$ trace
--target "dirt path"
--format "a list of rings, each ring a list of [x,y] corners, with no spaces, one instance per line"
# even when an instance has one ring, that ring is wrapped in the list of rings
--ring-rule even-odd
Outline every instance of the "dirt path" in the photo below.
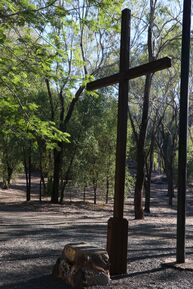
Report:
[[[0,225],[1,229],[0,246],[0,289],[52,289],[69,288],[59,281],[53,280],[50,275],[53,265],[60,254],[62,249],[67,242],[86,241],[105,247],[106,243],[106,224],[109,217],[112,216],[112,204],[107,206],[94,206],[91,204],[84,204],[77,199],[74,203],[67,202],[63,205],[52,205],[45,201],[40,204],[38,201],[33,200],[28,204],[24,202],[25,196],[22,185],[22,179],[13,188],[7,191],[0,189]],[[167,208],[167,198],[164,186],[157,185],[152,196],[152,207],[151,214],[141,221],[137,221],[133,219],[132,198],[127,200],[125,208],[125,216],[129,221],[128,254],[128,275],[123,278],[112,281],[110,288],[148,289],[155,288],[165,288],[169,289],[176,288],[193,288],[193,272],[170,269],[163,269],[160,265],[169,257],[175,257],[176,235],[176,210]],[[187,257],[193,260],[193,208],[192,210],[193,199],[190,194],[188,197],[187,239],[186,244]]]

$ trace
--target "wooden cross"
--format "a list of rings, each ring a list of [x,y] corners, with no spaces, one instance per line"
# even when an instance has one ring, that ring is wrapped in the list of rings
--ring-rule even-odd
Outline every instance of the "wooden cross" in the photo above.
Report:
[[[107,249],[110,260],[110,271],[111,275],[125,274],[127,271],[127,254],[128,232],[128,221],[123,218],[124,202],[125,171],[126,159],[126,150],[127,128],[128,100],[129,84],[129,80],[132,79],[167,68],[171,66],[171,60],[167,57],[133,68],[129,68],[130,37],[130,18],[131,13],[129,9],[125,9],[122,11],[121,30],[120,61],[120,72],[116,74],[91,82],[87,84],[87,90],[93,90],[111,85],[119,82],[118,114],[117,127],[116,165],[115,174],[115,184],[114,207],[113,217],[109,219],[108,223],[107,244]]]

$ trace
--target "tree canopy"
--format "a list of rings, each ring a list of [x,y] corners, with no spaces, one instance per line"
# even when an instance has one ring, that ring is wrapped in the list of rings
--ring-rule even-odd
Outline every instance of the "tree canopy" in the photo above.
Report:
[[[141,182],[138,188],[140,192],[145,191],[146,202],[149,198],[152,171],[162,172],[166,174],[168,181],[169,204],[172,205],[172,198],[174,194],[175,175],[177,163],[179,94],[182,3],[177,0],[168,1],[154,0],[111,1],[87,0],[27,0],[11,1],[0,0],[0,85],[1,89],[0,102],[1,139],[0,144],[0,173],[5,188],[9,185],[13,174],[20,170],[25,172],[28,186],[27,199],[30,200],[30,177],[33,170],[40,171],[41,180],[44,184],[45,192],[51,194],[52,202],[63,201],[66,185],[70,182],[83,189],[87,186],[93,189],[95,197],[98,193],[107,198],[108,193],[113,196],[117,116],[117,85],[90,93],[85,90],[86,83],[91,80],[116,73],[119,67],[120,25],[121,10],[126,7],[130,8],[132,13],[131,28],[131,67],[166,56],[172,57],[172,68],[152,75],[147,88],[147,78],[143,77],[130,81],[128,137],[127,148],[127,191],[133,191],[139,162],[139,154],[144,155],[141,164]],[[189,179],[192,178],[192,94],[190,94],[189,149],[188,157]],[[144,87],[150,92],[146,95]],[[149,211],[148,202],[145,209]]]

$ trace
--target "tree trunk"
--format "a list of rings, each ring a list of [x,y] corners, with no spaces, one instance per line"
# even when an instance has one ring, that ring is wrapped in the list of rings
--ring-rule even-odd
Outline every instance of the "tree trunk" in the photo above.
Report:
[[[169,206],[172,207],[173,203],[174,190],[173,177],[173,167],[172,165],[168,165],[167,169],[167,173],[168,187],[168,192],[169,202]]]
[[[31,197],[31,145],[29,149],[27,155],[26,154],[25,150],[24,152],[24,166],[26,181],[26,201],[30,201]]]
[[[151,187],[151,178],[153,166],[153,158],[154,152],[155,134],[155,123],[154,123],[151,135],[151,142],[149,152],[149,162],[147,158],[146,161],[146,177],[144,181],[145,197],[145,205],[144,212],[149,213],[150,213],[150,205]]]
[[[66,186],[68,183],[68,179],[65,178],[65,179],[62,184],[62,187],[60,197],[60,203],[62,204],[64,200],[64,193]]]
[[[42,184],[43,186],[43,192],[45,195],[46,191],[46,187],[44,175],[42,160],[43,158],[43,147],[42,149],[40,142],[39,144],[39,158],[40,174],[40,180],[41,194],[42,192]]]
[[[7,164],[7,181],[8,186],[9,188],[10,184],[13,172],[13,168]]]
[[[42,199],[42,182],[40,178],[39,192],[39,200],[41,203]]]
[[[158,173],[161,174],[162,172],[162,163],[160,151],[158,149]]]
[[[86,200],[86,186],[84,186],[83,197],[83,202],[87,201]]]
[[[59,144],[60,150],[54,149],[54,168],[53,183],[52,187],[51,202],[54,203],[58,203],[59,194],[60,176],[61,169],[62,165],[62,145],[61,143]]]
[[[140,144],[137,149],[137,173],[135,186],[134,203],[135,215],[135,219],[143,219],[143,215],[142,200],[142,192],[144,177],[144,155],[143,148],[140,148]]]
[[[10,165],[9,167],[9,163],[7,161],[5,173],[3,173],[3,189],[8,189],[10,186],[10,184],[13,172],[13,169]]]
[[[150,212],[150,200],[151,190],[150,192],[151,188],[151,180],[148,176],[147,178],[145,178],[144,182],[145,198],[145,205],[144,212],[149,214]]]
[[[134,201],[135,217],[137,219],[143,219],[142,197],[142,193],[144,178],[144,166],[145,162],[144,157],[144,149],[146,134],[148,120],[149,100],[150,93],[151,81],[152,77],[149,73],[146,77],[145,88],[144,93],[143,108],[142,119],[140,128],[140,132],[137,145],[137,173],[135,187]]]
[[[46,185],[44,175],[42,171],[40,178],[41,182],[43,186],[43,194],[46,194]]]
[[[96,206],[97,200],[97,182],[93,182],[93,186],[94,196],[94,203]]]
[[[13,167],[10,161],[9,162],[10,158],[8,152],[8,146],[6,142],[5,141],[4,148],[5,146],[5,151],[3,151],[2,161],[3,167],[3,189],[8,189],[10,186],[10,184],[13,172]]]
[[[109,178],[107,175],[106,180],[106,202],[104,203],[108,204],[109,190]]]
[[[61,191],[60,202],[61,203],[63,202],[64,194],[65,189],[67,184],[68,184],[70,172],[72,167],[73,163],[77,148],[77,146],[76,146],[73,153],[72,154],[68,167],[65,173],[64,180],[63,184],[62,185]]]
[[[58,203],[59,194],[60,174],[62,168],[63,158],[63,145],[64,144],[60,143],[58,145],[60,149],[60,151],[59,151],[55,149],[54,152],[54,167],[53,180],[53,184],[51,200],[52,203]],[[64,112],[65,112],[64,108],[64,104],[63,89],[60,90],[59,96],[61,108],[60,109],[60,123],[59,128],[62,132],[66,132],[67,126],[72,116],[75,106],[78,101],[80,96],[84,89],[84,86],[80,86],[78,90],[76,92],[75,96],[72,100],[69,106],[66,116],[64,118]]]
[[[144,158],[145,152],[144,154],[144,149],[148,119],[149,107],[150,87],[151,89],[152,74],[148,73],[146,76],[144,92],[143,106],[142,113],[142,117],[137,145],[137,172],[135,188],[134,200],[135,218],[138,219],[143,219],[142,196],[142,191],[144,179],[144,162],[145,162]],[[150,12],[149,16],[148,37],[147,45],[148,47],[148,57],[149,61],[150,61],[154,60],[153,51],[153,42],[152,40],[153,32],[152,30],[154,21],[154,17],[156,1],[150,0]]]

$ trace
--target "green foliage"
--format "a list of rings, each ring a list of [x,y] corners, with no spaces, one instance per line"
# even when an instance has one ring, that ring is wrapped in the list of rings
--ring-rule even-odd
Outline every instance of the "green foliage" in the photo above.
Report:
[[[0,119],[1,123],[0,142],[1,165],[7,159],[11,167],[18,167],[22,160],[22,151],[29,148],[29,142],[32,147],[32,157],[38,169],[40,158],[44,172],[50,177],[54,176],[53,167],[53,150],[63,150],[61,174],[61,180],[65,175],[71,162],[70,177],[80,185],[97,181],[98,186],[105,192],[106,179],[108,176],[113,188],[115,165],[116,121],[117,97],[116,88],[105,89],[101,91],[90,92],[82,90],[81,94],[77,96],[80,88],[84,88],[89,81],[118,72],[121,8],[126,7],[132,8],[131,35],[131,66],[147,61],[147,30],[149,18],[149,1],[145,0],[135,1],[102,0],[76,1],[68,0],[60,2],[52,0],[41,1],[25,0],[16,1],[6,0],[1,0],[0,7],[1,26],[0,31]],[[174,123],[170,126],[174,110],[173,101],[178,105],[180,60],[180,28],[178,1],[164,1],[158,0],[156,6],[153,28],[153,53],[155,58],[167,55],[173,57],[173,66],[170,70],[159,73],[154,77],[151,90],[150,113],[150,119],[158,123],[160,118],[164,115],[163,125],[170,136],[175,134],[177,128]],[[142,98],[144,86],[143,78],[130,82],[130,99],[129,103],[134,121],[135,130],[138,134],[141,117]],[[136,150],[135,139],[129,123],[128,128],[128,141],[127,152],[128,158],[134,158]],[[133,186],[133,180],[129,173],[126,182],[126,191]],[[192,167],[191,160],[192,151],[190,147],[188,157],[188,167]],[[146,151],[150,144],[148,131]],[[74,107],[69,117],[69,111],[73,103]],[[166,147],[167,135],[162,143]]]

